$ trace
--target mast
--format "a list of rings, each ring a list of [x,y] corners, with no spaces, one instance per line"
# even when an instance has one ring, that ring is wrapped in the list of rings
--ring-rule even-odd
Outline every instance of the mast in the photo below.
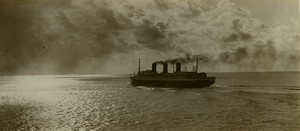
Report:
[[[196,68],[195,72],[198,73],[198,54],[197,56],[196,59],[197,57],[196,62]]]
[[[138,70],[138,74],[140,74],[140,59],[139,57],[139,61]]]

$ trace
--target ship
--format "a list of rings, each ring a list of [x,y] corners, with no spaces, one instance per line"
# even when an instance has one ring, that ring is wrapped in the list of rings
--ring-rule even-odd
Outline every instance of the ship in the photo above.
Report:
[[[156,87],[167,88],[195,88],[210,87],[213,83],[214,85],[216,77],[209,77],[208,78],[207,73],[203,72],[198,73],[198,57],[197,55],[196,63],[196,67],[193,66],[193,71],[188,72],[186,67],[185,69],[187,70],[183,71],[181,70],[182,66],[182,63],[176,62],[173,66],[173,72],[169,73],[168,70],[168,62],[162,62],[158,63],[156,62],[152,63],[152,70],[150,70],[140,71],[140,68],[141,62],[139,58],[138,72],[129,77],[130,79],[129,78],[130,83],[134,86]],[[161,73],[157,72],[157,65],[162,63],[163,67],[163,69]],[[176,72],[174,69],[174,65],[176,65]]]

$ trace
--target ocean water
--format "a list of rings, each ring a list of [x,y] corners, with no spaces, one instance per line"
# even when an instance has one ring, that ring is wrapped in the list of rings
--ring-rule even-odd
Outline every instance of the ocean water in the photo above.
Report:
[[[0,76],[0,130],[51,130],[55,131],[76,130],[143,130],[141,131],[154,130],[233,130],[300,130],[300,72],[270,72],[268,73],[211,73],[210,76],[217,76],[216,82],[212,87],[197,89],[161,89],[145,87],[132,87],[128,81],[128,76],[124,75],[69,75],[47,76]]]

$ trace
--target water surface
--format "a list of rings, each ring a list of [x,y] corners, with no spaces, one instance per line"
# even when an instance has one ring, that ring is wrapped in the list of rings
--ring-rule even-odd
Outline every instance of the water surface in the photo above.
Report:
[[[115,130],[300,130],[300,93],[300,73],[296,72],[270,72],[268,73],[215,73],[209,74],[217,77],[217,81],[212,87],[197,89],[162,89],[143,87],[132,87],[128,82],[128,77],[123,75],[88,75],[32,76],[4,76],[0,77],[0,129],[5,130]]]

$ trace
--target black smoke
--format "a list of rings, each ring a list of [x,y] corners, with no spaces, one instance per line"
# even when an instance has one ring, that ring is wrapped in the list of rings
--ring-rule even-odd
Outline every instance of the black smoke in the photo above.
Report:
[[[182,57],[171,58],[161,61],[157,61],[154,63],[161,64],[168,63],[173,65],[177,63],[187,64],[194,63],[197,61],[197,57],[198,58],[198,62],[203,63],[207,63],[213,60],[211,58],[208,54],[202,54],[194,55],[187,53]]]

